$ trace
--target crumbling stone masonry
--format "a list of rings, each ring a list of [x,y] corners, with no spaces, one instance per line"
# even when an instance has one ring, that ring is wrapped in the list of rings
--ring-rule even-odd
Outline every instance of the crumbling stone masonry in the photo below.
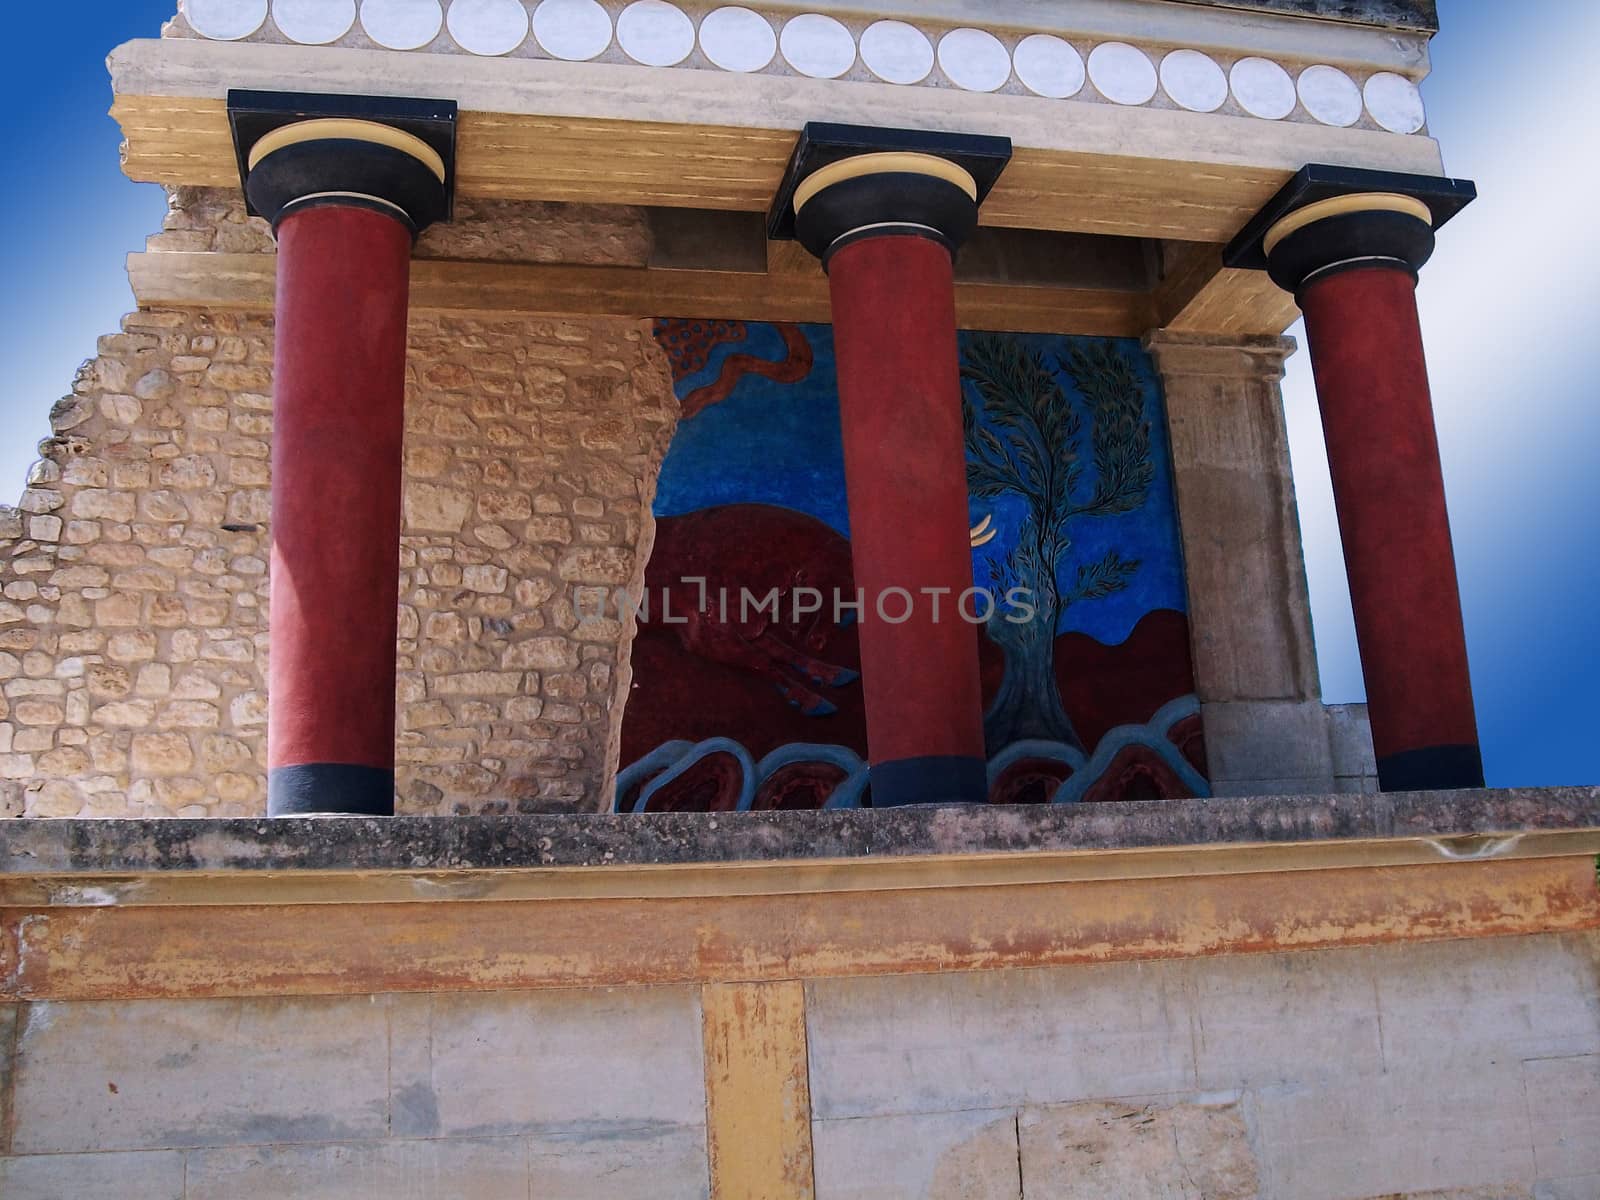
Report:
[[[267,588],[273,342],[270,317],[215,311],[137,311],[98,350],[51,413],[52,429],[17,507],[0,513],[0,811],[22,816],[254,816],[265,812]],[[399,652],[397,786],[400,811],[420,813],[598,809],[614,762],[630,635],[614,606],[603,617],[588,590],[636,583],[650,544],[652,483],[677,417],[664,361],[646,330],[634,321],[413,316],[410,333]],[[648,251],[648,231],[635,211],[481,202],[424,238],[418,256],[639,265]],[[230,193],[182,188],[151,250],[272,253],[271,238]]]

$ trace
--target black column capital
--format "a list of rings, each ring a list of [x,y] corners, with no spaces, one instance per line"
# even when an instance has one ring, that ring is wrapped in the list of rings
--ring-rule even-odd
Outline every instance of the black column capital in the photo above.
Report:
[[[834,252],[860,237],[897,233],[931,238],[955,253],[976,228],[979,208],[1011,157],[1011,142],[1006,138],[809,123],[802,133],[769,215],[768,236],[776,240],[798,240],[826,265]]]
[[[435,222],[449,218],[453,205],[457,105],[452,101],[236,91],[229,91],[228,112],[249,213],[266,218],[275,228],[286,215],[312,207],[332,205],[368,208],[388,214],[408,226],[414,237]]]
[[[1224,252],[1224,264],[1231,268],[1265,270],[1282,289],[1296,293],[1313,281],[1345,269],[1386,266],[1415,275],[1434,253],[1435,232],[1476,197],[1476,186],[1469,181],[1312,164],[1301,170],[1252,220]]]

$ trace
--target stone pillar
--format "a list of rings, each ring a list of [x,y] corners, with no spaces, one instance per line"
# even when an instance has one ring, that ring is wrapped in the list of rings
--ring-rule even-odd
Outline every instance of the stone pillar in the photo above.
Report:
[[[388,814],[393,813],[396,632],[409,263],[415,235],[447,212],[447,172],[441,154],[417,136],[382,123],[344,118],[289,121],[262,136],[248,149],[246,191],[253,209],[271,221],[278,243],[272,499],[268,761],[269,814]]]
[[[1303,312],[1317,385],[1367,691],[1380,785],[1386,791],[1483,786],[1483,776],[1455,567],[1415,294],[1417,273],[1434,251],[1434,211],[1421,200],[1398,192],[1358,192],[1307,203],[1278,218],[1261,239],[1270,274],[1281,287],[1294,292]]]
[[[1324,793],[1340,785],[1331,753],[1328,716],[1321,699],[1304,564],[1280,386],[1293,340],[1278,337],[1181,333],[1162,330],[1145,341],[1162,378],[1184,552],[1197,695],[1201,699],[1211,782],[1217,795]]]
[[[987,795],[977,626],[961,617],[956,604],[973,585],[952,257],[977,224],[978,188],[971,174],[947,159],[928,154],[870,153],[848,157],[809,174],[795,194],[796,235],[821,260],[830,279],[855,580],[865,597],[860,633],[874,807],[941,802],[983,802]],[[930,596],[943,595],[937,613]]]

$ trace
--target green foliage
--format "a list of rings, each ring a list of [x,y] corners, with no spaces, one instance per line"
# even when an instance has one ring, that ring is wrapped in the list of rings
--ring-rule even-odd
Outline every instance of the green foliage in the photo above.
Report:
[[[1111,550],[1100,561],[1080,566],[1078,570],[1076,584],[1070,598],[1074,600],[1091,600],[1104,598],[1121,591],[1127,587],[1140,567],[1140,560],[1124,560],[1115,550]]]
[[[1093,342],[1074,348],[1058,369],[1019,338],[982,334],[969,342],[962,371],[982,401],[982,416],[964,391],[963,417],[968,451],[968,481],[971,494],[987,499],[1014,492],[1027,500],[1031,515],[1017,548],[1004,568],[991,568],[996,585],[1041,585],[1048,598],[1055,598],[1055,569],[1072,544],[1067,529],[1076,518],[1123,515],[1142,506],[1154,477],[1149,422],[1143,419],[1143,396],[1133,365],[1113,342]],[[1059,605],[1104,598],[1126,588],[1141,564],[1112,552],[1098,562],[1080,566],[1074,588]],[[1062,373],[1071,379],[1087,410],[1088,423],[1059,382]],[[1092,481],[1086,481],[1087,464],[1092,464]]]

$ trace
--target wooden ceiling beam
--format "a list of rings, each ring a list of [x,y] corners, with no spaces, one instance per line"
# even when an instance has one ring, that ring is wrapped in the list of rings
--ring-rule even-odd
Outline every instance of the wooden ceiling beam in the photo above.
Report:
[[[686,317],[825,323],[831,319],[827,280],[820,272],[749,273],[646,268],[502,263],[420,259],[413,263],[411,300],[414,312],[515,316]],[[1153,327],[1151,297],[1138,293],[960,282],[956,289],[957,316],[962,327],[1020,332],[1067,332],[1105,336],[1139,337]],[[129,255],[127,271],[140,306],[272,311],[276,260],[271,254],[225,254],[209,252],[146,252]]]

